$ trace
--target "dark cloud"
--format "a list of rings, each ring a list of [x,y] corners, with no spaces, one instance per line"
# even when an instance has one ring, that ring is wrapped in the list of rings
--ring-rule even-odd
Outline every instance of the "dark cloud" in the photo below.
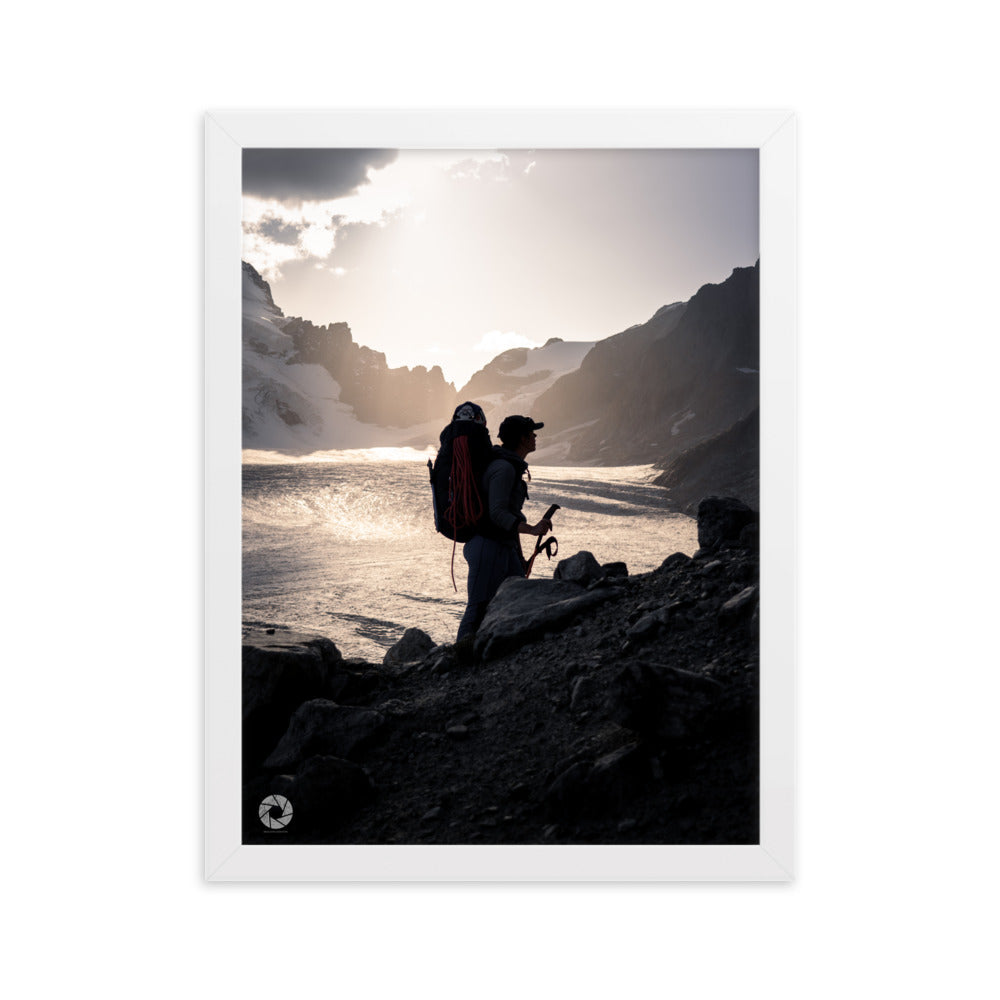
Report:
[[[305,227],[300,225],[290,224],[274,217],[270,217],[265,219],[256,226],[255,230],[272,242],[289,245],[297,245],[300,234]]]
[[[245,148],[242,155],[243,194],[289,202],[325,200],[350,194],[364,184],[368,167],[382,168],[396,159],[397,150],[323,149],[265,149]]]

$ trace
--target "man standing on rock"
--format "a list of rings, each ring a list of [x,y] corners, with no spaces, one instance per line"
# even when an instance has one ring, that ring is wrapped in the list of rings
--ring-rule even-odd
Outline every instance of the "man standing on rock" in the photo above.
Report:
[[[536,431],[545,425],[523,416],[509,416],[501,423],[498,434],[502,444],[494,447],[493,458],[483,477],[483,492],[488,510],[488,521],[464,546],[463,553],[469,566],[468,581],[468,603],[457,633],[457,642],[473,636],[484,618],[490,601],[504,580],[512,576],[525,577],[525,562],[521,552],[519,534],[542,537],[553,527],[550,520],[544,519],[530,526],[522,512],[524,501],[528,499],[527,486],[523,478],[528,468],[525,457],[536,449]]]

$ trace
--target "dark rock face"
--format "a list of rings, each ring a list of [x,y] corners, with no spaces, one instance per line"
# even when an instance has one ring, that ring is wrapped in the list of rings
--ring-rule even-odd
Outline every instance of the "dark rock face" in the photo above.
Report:
[[[698,504],[698,539],[701,550],[706,553],[712,553],[724,546],[741,545],[741,533],[747,526],[759,523],[759,514],[751,509],[748,505],[735,498],[708,497]]]
[[[550,818],[571,820],[580,817],[592,817],[611,812],[618,812],[641,788],[649,770],[648,760],[638,744],[632,743],[605,755],[595,762],[579,761],[572,764],[555,779],[546,792],[546,809]]]
[[[599,460],[610,464],[653,461],[666,463],[698,443],[719,434],[754,411],[759,406],[759,266],[736,269],[724,283],[703,286],[688,302],[663,307],[647,322],[596,343],[578,370],[562,377],[536,401],[535,410],[546,417],[546,434],[558,434],[583,426],[574,436],[567,462]]]
[[[290,335],[295,345],[295,352],[288,363],[317,363],[323,366],[340,385],[340,401],[352,405],[359,421],[386,426],[406,427],[448,414],[458,402],[454,387],[445,381],[441,368],[436,366],[429,370],[424,367],[389,369],[384,354],[354,343],[348,324],[341,322],[319,327],[302,318],[292,316],[283,328],[283,332]]]
[[[243,754],[246,765],[258,762],[271,750],[284,731],[293,712],[302,702],[315,697],[335,698],[340,696],[355,679],[344,667],[343,657],[332,641],[324,637],[288,632],[271,634],[260,633],[244,638],[242,648],[242,694]]]
[[[718,550],[695,559],[675,552],[653,573],[603,578],[592,589],[564,580],[507,580],[475,642],[427,648],[417,632],[400,644],[401,662],[375,665],[340,660],[335,648],[313,637],[271,636],[251,644],[247,657],[248,719],[285,716],[272,744],[244,771],[243,843],[444,844],[759,844],[759,557],[744,528],[723,530]],[[295,808],[290,821],[282,825],[283,805],[268,805],[273,795]],[[283,699],[282,711],[267,711],[269,695]],[[344,685],[337,698],[311,692]],[[304,690],[310,693],[286,715],[287,704]]]
[[[271,291],[269,285],[261,276],[252,265],[245,261],[242,261],[242,272],[245,278],[249,279],[263,294],[266,302],[272,308],[277,309],[273,300]]]
[[[609,698],[609,709],[613,718],[648,742],[673,742],[689,737],[706,718],[721,691],[721,685],[697,673],[639,660],[626,666],[616,677]]]
[[[374,789],[366,773],[359,765],[337,757],[320,755],[310,757],[302,763],[285,793],[294,808],[294,819],[301,826],[316,830],[334,828],[361,805],[372,798]]]
[[[710,495],[735,497],[754,507],[759,506],[759,478],[760,448],[759,409],[755,409],[750,415],[738,421],[721,433],[685,451],[665,465],[665,470],[653,482],[669,489],[671,501],[681,510],[687,513],[694,513],[700,500]]]
[[[326,699],[313,699],[299,706],[292,717],[287,730],[275,749],[264,762],[263,767],[274,770],[284,770],[295,767],[311,755],[327,755],[348,758],[369,743],[385,721],[381,713],[362,708],[346,707]]]

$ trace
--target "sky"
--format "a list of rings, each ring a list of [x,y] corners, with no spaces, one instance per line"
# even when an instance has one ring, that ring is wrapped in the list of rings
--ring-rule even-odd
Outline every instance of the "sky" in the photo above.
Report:
[[[722,282],[735,267],[752,266],[758,257],[758,150],[433,150],[245,149],[243,155],[243,256],[269,282],[274,299],[286,316],[300,316],[317,324],[348,322],[355,342],[385,353],[389,366],[440,366],[457,388],[504,349],[541,346],[549,339],[597,341],[650,318],[662,305],[690,298],[703,284]]]

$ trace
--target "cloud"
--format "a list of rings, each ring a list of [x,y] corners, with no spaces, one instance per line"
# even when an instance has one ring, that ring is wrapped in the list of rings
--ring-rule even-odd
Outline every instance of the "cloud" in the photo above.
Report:
[[[331,200],[352,194],[367,183],[369,169],[379,169],[393,162],[399,153],[395,150],[324,149],[264,149],[246,148],[242,155],[244,195],[290,203],[309,201]]]
[[[473,349],[478,352],[495,355],[514,348],[524,347],[529,348],[536,348],[542,345],[524,336],[512,331],[503,332],[499,330],[494,330],[483,334],[479,341]]]
[[[500,151],[481,154],[473,154],[451,164],[447,169],[448,176],[454,180],[484,180],[505,181],[509,179],[508,171],[510,164],[508,156]]]
[[[266,280],[273,282],[279,277],[282,267],[290,261],[313,258],[322,261],[327,259],[335,247],[343,217],[334,213],[330,206],[334,203],[306,202],[293,207],[271,199],[264,201],[246,196],[243,200],[243,259],[251,263]]]
[[[509,180],[513,164],[519,172],[534,155],[521,152],[446,150],[244,149],[243,155],[244,179],[243,202],[244,259],[249,261],[270,283],[280,279],[283,269],[294,262],[315,261],[324,269],[339,267],[354,269],[378,248],[412,236],[399,226],[422,227],[430,232],[455,189],[447,182],[458,180],[466,195],[473,198],[480,184]]]
[[[283,265],[302,256],[297,245],[275,242],[265,237],[257,230],[244,230],[241,258],[251,264],[266,281],[273,282],[280,276]]]
[[[296,259],[316,258],[322,260],[330,255],[336,243],[336,229],[328,214],[324,217],[311,218],[301,210],[285,209],[277,202],[261,203],[244,200],[243,242],[242,257],[254,266],[266,281],[275,281],[285,264]]]
[[[264,238],[272,242],[295,246],[298,242],[304,226],[271,216],[256,225],[253,229]]]

